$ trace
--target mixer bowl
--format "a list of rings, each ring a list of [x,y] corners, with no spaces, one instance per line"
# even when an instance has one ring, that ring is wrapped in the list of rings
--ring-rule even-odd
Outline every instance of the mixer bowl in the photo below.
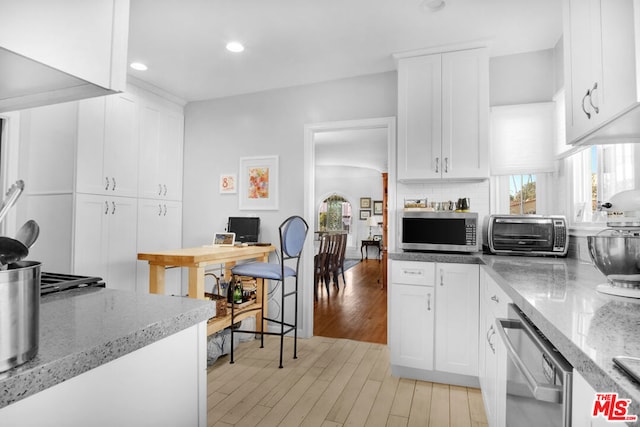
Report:
[[[609,283],[613,286],[632,288],[640,288],[640,236],[616,236],[598,235],[596,236],[588,236],[587,239],[589,254],[593,263],[600,272],[605,275]]]

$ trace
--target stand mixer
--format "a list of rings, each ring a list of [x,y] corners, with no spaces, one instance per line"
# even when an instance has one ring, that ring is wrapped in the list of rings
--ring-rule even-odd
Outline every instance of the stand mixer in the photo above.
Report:
[[[607,221],[607,228],[596,235],[587,237],[589,254],[596,268],[606,276],[608,283],[597,285],[597,291],[608,294],[634,298],[640,298],[640,190],[629,190],[615,194],[608,203],[602,203],[602,207],[608,211],[623,212],[623,216],[618,219]]]

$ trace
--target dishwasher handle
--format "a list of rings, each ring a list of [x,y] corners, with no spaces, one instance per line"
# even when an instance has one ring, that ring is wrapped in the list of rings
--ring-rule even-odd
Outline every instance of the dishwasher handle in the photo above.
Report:
[[[528,387],[536,400],[554,403],[563,403],[563,390],[561,386],[557,385],[547,385],[538,382],[517,353],[513,344],[506,333],[505,329],[522,329],[532,341],[534,341],[541,351],[548,356],[552,356],[543,350],[544,343],[524,325],[522,321],[513,319],[496,319],[498,333],[504,343],[510,358],[526,380]]]

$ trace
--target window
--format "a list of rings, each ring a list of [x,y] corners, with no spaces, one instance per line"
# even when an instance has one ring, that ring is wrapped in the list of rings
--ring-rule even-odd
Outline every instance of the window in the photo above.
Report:
[[[510,204],[509,211],[510,214],[536,214],[536,175],[529,174],[527,175],[511,175],[509,178],[510,182],[509,191]]]
[[[349,233],[351,228],[351,205],[346,199],[341,196],[334,194],[323,201],[320,207],[319,212],[318,225],[319,223],[319,231],[326,232],[334,232],[336,231]]]
[[[636,188],[636,176],[634,172],[636,165],[636,152],[640,153],[639,144],[611,144],[592,146],[572,156],[568,159],[569,164],[573,171],[572,175],[573,195],[573,216],[574,222],[591,222],[593,218],[593,213],[597,211],[599,203],[605,202],[619,192]]]

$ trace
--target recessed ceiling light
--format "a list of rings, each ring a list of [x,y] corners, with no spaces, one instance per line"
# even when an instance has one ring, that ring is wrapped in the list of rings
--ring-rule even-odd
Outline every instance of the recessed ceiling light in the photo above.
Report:
[[[148,68],[145,64],[138,62],[132,62],[130,65],[131,68],[135,70],[142,71],[146,71]]]
[[[231,52],[238,53],[244,51],[244,47],[241,43],[233,41],[228,43],[227,42],[226,49]]]

